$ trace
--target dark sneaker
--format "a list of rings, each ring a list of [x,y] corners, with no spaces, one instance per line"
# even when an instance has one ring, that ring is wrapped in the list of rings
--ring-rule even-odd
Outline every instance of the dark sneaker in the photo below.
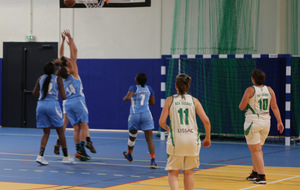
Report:
[[[258,175],[257,177],[253,182],[253,183],[258,184],[266,184],[266,179],[265,175]]]
[[[252,181],[256,180],[256,179],[258,175],[258,173],[253,171],[252,172],[248,177],[246,177],[247,180]]]
[[[75,158],[77,158],[81,160],[82,161],[86,161],[91,159],[91,157],[86,154],[85,150],[81,151],[82,150],[78,150],[75,156]]]
[[[59,155],[60,153],[60,145],[56,144],[54,147],[54,154]]]
[[[151,159],[151,161],[150,168],[155,169],[159,168],[157,167],[159,166],[155,163],[155,159]]]
[[[90,150],[91,153],[96,153],[96,150],[93,145],[91,141],[90,141],[86,143],[85,147]]]
[[[131,164],[133,162],[133,158],[131,154],[130,154],[125,151],[123,153],[124,158],[130,162]]]
[[[75,155],[75,158],[79,159],[81,161],[86,161],[89,159],[87,157],[77,152]]]

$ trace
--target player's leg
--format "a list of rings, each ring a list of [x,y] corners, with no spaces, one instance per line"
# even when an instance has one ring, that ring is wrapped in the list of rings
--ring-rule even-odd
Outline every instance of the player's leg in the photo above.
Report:
[[[193,190],[194,186],[193,170],[194,169],[189,169],[191,170],[183,170],[184,180],[184,189],[187,190]]]
[[[131,129],[133,130],[129,130],[128,146],[128,152],[124,151],[126,152],[123,152],[123,154],[124,158],[128,160],[130,163],[133,162],[133,158],[132,155],[135,144],[136,139],[137,135],[137,132],[139,132],[135,129]]]
[[[63,127],[58,127],[57,126],[56,131],[60,140],[60,143],[62,147],[63,155],[64,156],[63,159],[63,163],[73,163],[74,161],[74,159],[70,157],[69,157],[68,153],[66,140]]]
[[[157,164],[155,162],[155,147],[153,141],[153,137],[152,130],[146,130],[148,131],[144,131],[145,137],[148,147],[148,148],[150,155],[151,161],[150,166],[153,170],[154,169],[158,168]]]
[[[171,190],[178,190],[179,188],[179,183],[178,178],[179,170],[168,170],[168,179]]]
[[[132,161],[133,163],[133,159],[132,155],[135,144],[135,142],[137,135],[138,130],[140,121],[140,114],[130,114],[128,120],[128,128],[129,132],[128,143],[128,152],[124,151],[123,153],[123,157],[131,163]]]
[[[157,164],[155,162],[155,147],[153,141],[153,136],[152,131],[154,128],[154,123],[152,115],[150,111],[149,111],[141,114],[141,122],[140,126],[143,131],[144,131],[145,137],[148,147],[148,148],[150,155],[151,160],[150,167],[153,169],[158,168]]]
[[[96,153],[96,149],[95,149],[91,140],[89,129],[89,127],[87,127],[87,132],[86,143],[85,147],[89,149],[91,151],[89,152]]]
[[[262,148],[261,144],[259,143],[260,144],[248,145],[250,152],[251,150],[251,155],[253,164],[255,167],[257,174],[258,172],[258,177],[264,178],[265,179],[259,180],[262,182],[258,182],[262,184],[266,183],[265,178],[264,163],[263,157]],[[258,180],[257,178],[254,182],[257,180]]]
[[[36,160],[36,162],[42,165],[48,165],[48,163],[44,158],[44,154],[45,148],[47,144],[50,134],[50,128],[43,128],[43,135],[41,139],[40,150],[39,154]]]
[[[85,141],[87,133],[88,125],[88,123],[80,123],[79,126],[79,142],[78,151],[79,149],[78,153],[80,154],[82,159],[80,160],[85,161],[85,159],[89,160],[92,158],[86,154],[85,147]],[[82,158],[83,155],[84,158]]]

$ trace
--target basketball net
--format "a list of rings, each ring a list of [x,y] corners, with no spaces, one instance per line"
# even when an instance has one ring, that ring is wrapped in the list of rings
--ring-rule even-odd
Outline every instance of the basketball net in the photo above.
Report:
[[[104,5],[106,1],[106,4],[110,3],[109,2],[109,0],[98,0],[98,2],[94,3],[92,3],[96,1],[86,0],[82,0],[82,3],[88,8],[102,8]]]

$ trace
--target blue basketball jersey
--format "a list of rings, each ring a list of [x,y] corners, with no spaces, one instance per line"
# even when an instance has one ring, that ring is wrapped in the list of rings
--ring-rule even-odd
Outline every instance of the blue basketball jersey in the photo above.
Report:
[[[150,111],[149,108],[149,100],[151,96],[154,96],[154,92],[150,86],[146,85],[143,87],[140,85],[132,85],[134,86],[130,86],[129,91],[131,91],[134,93],[132,97],[131,96],[131,101],[130,114],[137,113],[141,113]]]
[[[78,79],[75,78],[71,75],[69,75],[66,80],[65,78],[63,81],[64,85],[64,87],[67,99],[66,100],[67,102],[69,98],[70,99],[77,97],[84,97],[83,88],[82,82],[80,78]]]
[[[46,100],[58,100],[58,91],[57,76],[52,74],[51,77],[51,78],[48,88],[48,93],[45,99],[44,99],[41,101]],[[43,85],[45,80],[48,75],[43,75],[40,81],[39,80],[40,90],[40,95],[39,100],[41,100],[41,97],[42,99],[44,93],[42,89]]]

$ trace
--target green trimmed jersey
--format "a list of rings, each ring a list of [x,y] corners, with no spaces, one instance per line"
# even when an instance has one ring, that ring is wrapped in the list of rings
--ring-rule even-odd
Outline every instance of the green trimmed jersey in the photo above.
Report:
[[[191,95],[185,94],[184,96],[178,95],[173,95],[173,100],[169,109],[170,123],[170,132],[167,143],[167,152],[169,155],[184,156],[198,156],[200,152],[201,143],[197,125],[195,104]]]
[[[266,114],[269,115],[270,104],[271,98],[271,94],[269,91],[268,87],[264,85],[263,87],[258,87],[254,85],[253,87],[255,91],[254,94],[249,100],[248,104],[246,108],[246,116],[248,115],[252,115],[254,114],[259,116],[266,115]]]

